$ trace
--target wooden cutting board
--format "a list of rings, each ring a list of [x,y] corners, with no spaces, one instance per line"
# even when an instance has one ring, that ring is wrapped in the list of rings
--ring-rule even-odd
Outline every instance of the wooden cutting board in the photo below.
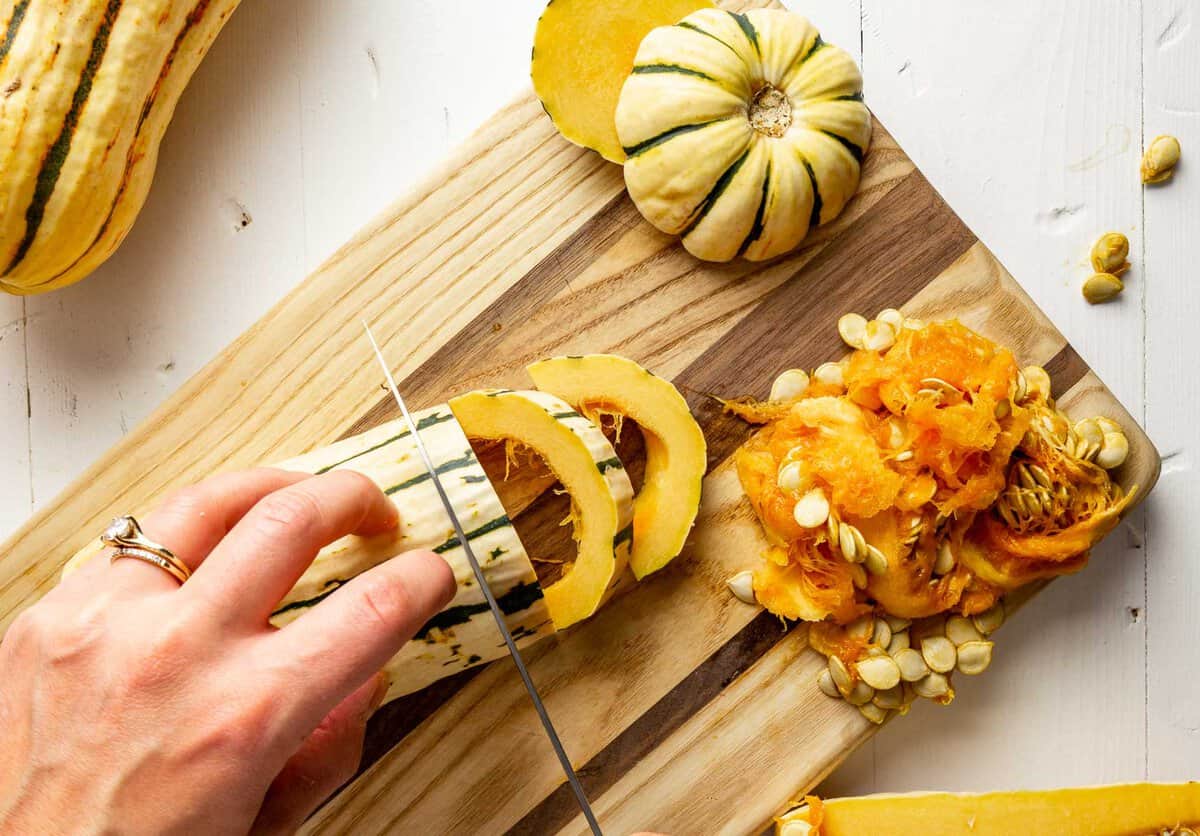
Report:
[[[370,319],[413,406],[426,406],[476,386],[529,386],[522,367],[531,360],[562,353],[615,352],[635,358],[676,383],[687,396],[709,439],[710,466],[700,518],[684,557],[574,629],[543,641],[527,654],[530,668],[607,832],[622,833],[649,827],[676,834],[758,832],[786,802],[814,785],[875,730],[854,708],[819,694],[813,683],[823,659],[805,647],[807,634],[731,597],[724,581],[757,561],[764,543],[728,460],[749,429],[721,413],[707,394],[764,396],[778,370],[815,365],[844,353],[834,322],[848,310],[870,315],[889,305],[928,319],[953,316],[1015,350],[1021,362],[1044,364],[1068,412],[1112,415],[1128,429],[1132,452],[1119,480],[1149,490],[1158,475],[1159,455],[1131,418],[992,255],[949,208],[883,128],[877,125],[859,193],[837,221],[817,231],[798,253],[768,264],[704,265],[643,222],[623,192],[620,168],[561,140],[530,93],[498,113],[423,184],[364,230],[8,541],[0,561],[0,628],[54,584],[62,563],[114,514],[149,508],[166,489],[224,470],[287,458],[395,416],[363,336],[360,319]],[[582,821],[510,662],[460,674],[384,708],[371,724],[363,774],[309,821],[308,833],[584,832]]]

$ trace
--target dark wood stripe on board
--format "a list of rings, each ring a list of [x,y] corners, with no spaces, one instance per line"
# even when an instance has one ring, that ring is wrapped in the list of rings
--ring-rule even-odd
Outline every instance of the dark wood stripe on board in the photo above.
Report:
[[[1063,348],[1043,366],[1050,377],[1053,396],[1059,398],[1079,382],[1088,373],[1089,368],[1082,358],[1076,353],[1072,346],[1068,344]]]
[[[63,167],[68,156],[80,116],[89,98],[94,80],[106,53],[111,33],[124,0],[108,0],[92,42],[91,50],[73,94],[71,106],[64,118],[60,133],[43,158],[32,198],[25,215],[26,227],[24,235],[12,259],[3,272],[8,275],[24,259],[35,240],[47,206],[53,194]]]
[[[597,799],[672,733],[706,705],[780,641],[791,628],[764,610],[637,719],[577,772],[590,800]],[[556,832],[568,824],[580,811],[569,785],[563,783],[509,830],[508,834],[543,834]]]

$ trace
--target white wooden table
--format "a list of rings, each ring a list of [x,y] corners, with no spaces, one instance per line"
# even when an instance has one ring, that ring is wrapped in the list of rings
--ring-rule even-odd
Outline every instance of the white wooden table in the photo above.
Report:
[[[1003,261],[1149,431],[1165,456],[1163,477],[1148,506],[1100,547],[1085,574],[1056,583],[1002,632],[995,665],[985,677],[962,682],[957,702],[946,710],[925,703],[851,758],[823,789],[829,793],[1050,786],[1134,780],[1200,779],[1200,701],[1194,694],[1200,659],[1200,560],[1189,534],[1200,510],[1200,408],[1200,280],[1193,273],[1200,228],[1200,131],[1200,4],[1195,0],[1012,0],[791,0],[833,40],[861,57],[871,106],[944,196]],[[0,535],[7,534],[280,298],[285,292],[527,82],[529,43],[543,0],[289,0],[245,0],[187,91],[167,137],[156,183],[140,221],[117,256],[84,284],[40,298],[0,298],[0,428]],[[1130,236],[1133,266],[1120,301],[1093,309],[1079,295],[1091,241],[1110,228]],[[1165,131],[1181,138],[1185,161],[1173,184],[1144,191],[1136,170],[1143,141]]]

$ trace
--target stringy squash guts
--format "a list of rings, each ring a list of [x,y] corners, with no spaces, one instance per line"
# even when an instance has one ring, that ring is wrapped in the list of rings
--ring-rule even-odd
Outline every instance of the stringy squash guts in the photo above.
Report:
[[[887,833],[891,836],[1010,836],[1017,833],[1050,834],[1057,836],[1183,836],[1200,828],[1200,784],[1135,784],[1036,791],[997,792],[981,794],[934,793],[883,794],[822,800],[806,796],[803,804],[775,820],[777,836],[856,836]]]
[[[989,665],[993,644],[985,637],[1002,622],[1001,595],[1027,583],[1082,569],[1094,544],[1115,526],[1137,489],[1124,493],[1105,470],[1123,463],[1129,445],[1118,423],[1103,417],[1072,423],[1053,403],[1045,370],[1032,366],[1022,371],[1011,353],[954,321],[924,324],[887,310],[874,321],[843,322],[843,338],[860,343],[861,333],[880,335],[879,343],[812,372],[787,370],[773,388],[774,402],[725,402],[727,410],[763,427],[738,450],[735,459],[741,484],[772,545],[753,577],[756,597],[770,611],[785,618],[826,623],[809,630],[813,646],[832,658],[822,689],[850,700],[876,723],[893,710],[905,711],[915,694],[948,703],[954,696],[947,677],[954,669],[973,676]],[[905,687],[897,691],[896,669],[900,668]]]
[[[596,151],[609,161],[620,163],[626,158],[615,128],[615,111],[622,86],[633,67],[635,55],[644,36],[658,26],[675,24],[692,12],[713,6],[708,0],[551,0],[537,23],[530,71],[535,91],[559,132],[571,142]]]
[[[705,438],[682,396],[670,382],[656,376],[632,361],[612,354],[551,358],[531,365],[527,369],[537,388],[562,398],[598,425],[607,414],[636,421],[645,438],[646,460],[644,483],[634,501],[633,538],[630,566],[639,580],[665,566],[680,553],[698,512],[702,482],[707,466]]]
[[[628,561],[632,531],[632,485],[619,458],[600,429],[561,399],[546,393],[533,391],[483,390],[453,398],[448,405],[471,440],[513,440],[538,454],[571,497],[575,537],[578,543],[578,554],[573,564],[560,579],[544,589],[546,603],[556,628],[563,629],[592,615],[615,585]]]

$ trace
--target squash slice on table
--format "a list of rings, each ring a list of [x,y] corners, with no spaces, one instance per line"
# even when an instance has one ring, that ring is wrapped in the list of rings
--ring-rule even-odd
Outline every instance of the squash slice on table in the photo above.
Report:
[[[607,412],[636,421],[643,432],[646,450],[645,482],[634,500],[633,537],[630,566],[639,580],[665,566],[681,552],[699,509],[702,482],[707,466],[705,438],[682,396],[670,382],[656,376],[629,359],[608,354],[554,358],[531,364],[527,369],[538,389],[558,396],[594,421]]]
[[[353,577],[394,556],[415,549],[431,549],[451,565],[457,584],[456,595],[385,667],[391,681],[388,700],[420,689],[439,679],[507,654],[505,646],[498,640],[495,622],[405,423],[395,421],[278,465],[284,469],[317,474],[336,469],[351,469],[371,477],[392,499],[400,510],[400,525],[394,533],[368,538],[347,536],[324,548],[274,612],[271,622],[282,627],[331,595]],[[422,438],[518,644],[524,646],[555,630],[533,567],[516,532],[458,422],[445,404],[414,414]],[[72,559],[64,571],[64,576],[98,552],[94,547]]]
[[[632,485],[620,459],[600,428],[561,399],[541,391],[481,390],[451,399],[450,407],[469,438],[476,440],[498,440],[516,442],[540,456],[571,497],[578,556],[564,575],[544,589],[547,606],[555,626],[561,630],[593,614],[616,584],[628,561],[632,536]]]
[[[884,794],[824,800],[809,797],[805,804],[776,819],[778,836],[856,836],[887,833],[891,836],[1010,836],[1014,834],[1053,834],[1057,836],[1152,836],[1187,833],[1179,828],[1200,828],[1200,783],[1172,784],[1135,784],[1036,791],[1016,791],[979,794],[935,793]]]
[[[713,7],[709,0],[551,0],[537,23],[531,65],[532,83],[541,103],[561,134],[569,141],[600,153],[607,160],[619,163],[626,159],[616,132],[614,115],[621,87],[632,68],[637,49],[644,36],[657,26],[674,24],[698,9]]]

